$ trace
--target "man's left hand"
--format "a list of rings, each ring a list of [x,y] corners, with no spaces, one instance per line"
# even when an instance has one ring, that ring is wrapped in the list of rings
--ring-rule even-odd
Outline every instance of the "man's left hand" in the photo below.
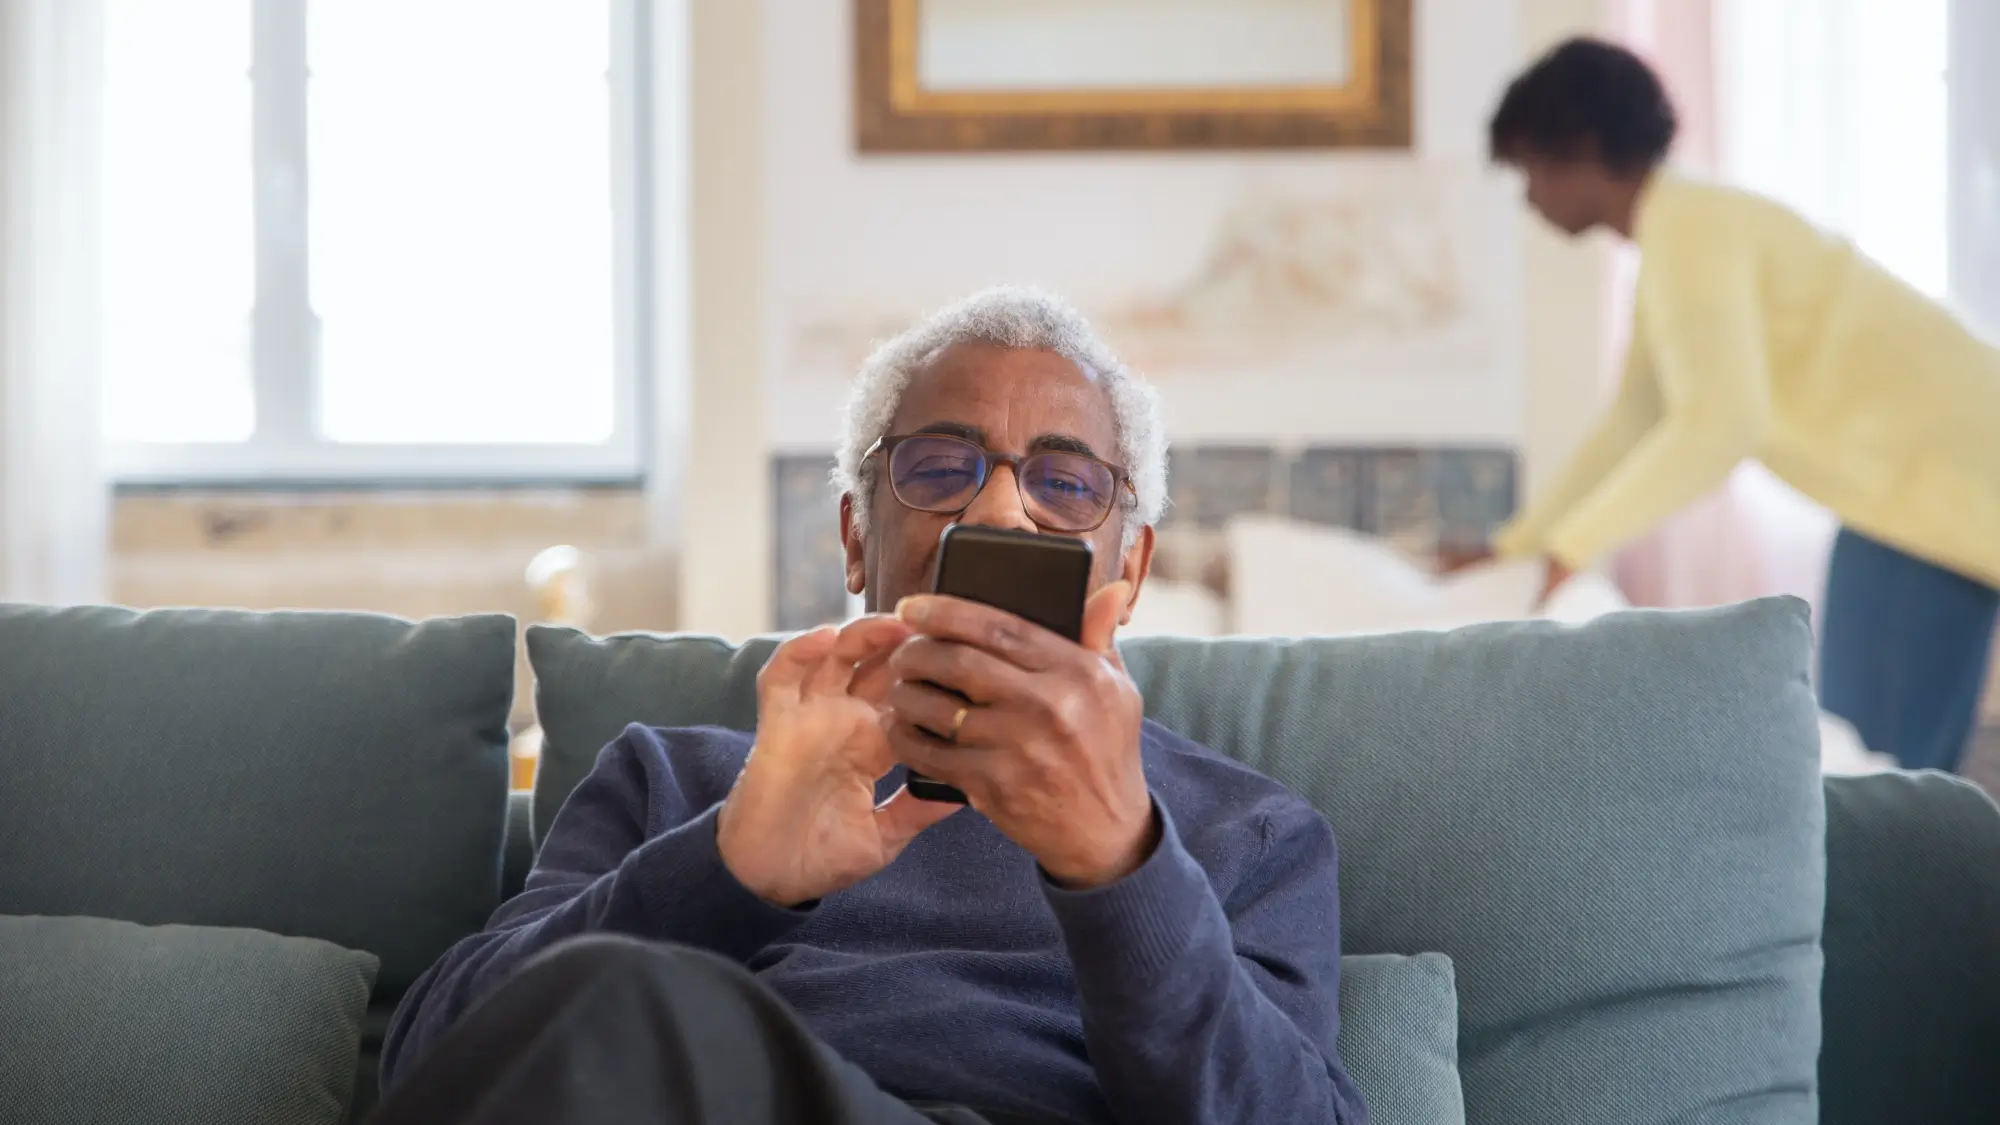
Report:
[[[916,634],[890,657],[889,668],[898,680],[885,701],[884,721],[895,756],[919,772],[960,788],[973,806],[1037,860],[1050,877],[1068,887],[1106,886],[1137,869],[1153,852],[1160,830],[1142,768],[1139,740],[1144,705],[1111,640],[1129,597],[1130,585],[1121,581],[1099,590],[1087,602],[1082,641],[1078,644],[1002,610],[949,596],[919,595],[902,602],[897,614]]]

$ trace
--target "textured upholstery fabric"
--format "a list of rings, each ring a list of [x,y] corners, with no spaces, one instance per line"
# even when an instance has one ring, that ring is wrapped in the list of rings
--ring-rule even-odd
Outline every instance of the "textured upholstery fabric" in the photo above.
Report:
[[[1366,1099],[1371,1125],[1464,1125],[1466,1117],[1457,1064],[1457,1001],[1451,960],[1433,952],[1409,957],[1389,955],[1344,956],[1341,961],[1340,999],[1342,1020],[1339,1048],[1343,1062]]]
[[[598,639],[565,627],[537,625],[527,629],[526,645],[534,672],[536,714],[545,738],[537,769],[533,813],[536,843],[542,841],[567,795],[589,773],[599,752],[631,722],[667,727],[717,725],[742,730],[755,725],[755,676],[778,642],[770,638],[753,639],[738,647],[713,637],[626,634]]]
[[[1460,990],[1460,1062],[1470,1120],[1493,1125],[1612,1125],[1696,1120],[1713,1125],[1802,1125],[1813,1120],[1824,865],[1815,703],[1806,676],[1811,641],[1804,604],[1785,598],[1701,613],[1621,613],[1576,629],[1540,623],[1482,626],[1454,633],[1305,641],[1133,642],[1126,654],[1156,719],[1293,786],[1329,816],[1342,842],[1344,947],[1351,953],[1437,950],[1452,956]]]
[[[377,966],[377,958],[312,939],[287,938],[252,930],[173,926],[151,927],[94,918],[0,918],[0,1119],[15,1125],[62,1125],[85,1120],[106,1125],[334,1125],[346,1119],[361,1019]]]
[[[1815,703],[1806,677],[1811,638],[1803,602],[1775,599],[1710,612],[1617,614],[1576,629],[1541,623],[1484,626],[1453,633],[1286,641],[1134,639],[1123,650],[1154,719],[1291,785],[1330,818],[1342,845],[1344,948],[1348,953],[1444,952],[1455,964],[1459,992],[1460,1060],[1468,1118],[1484,1125],[1615,1125],[1698,1120],[1710,1125],[1803,1125],[1814,1120],[1825,871]],[[754,714],[754,675],[774,643],[766,638],[737,649],[710,638],[589,637],[539,627],[528,633],[546,742],[535,811],[541,827],[623,723],[748,725]]]
[[[483,924],[498,903],[507,782],[506,723],[514,683],[514,623],[502,615],[413,623],[374,615],[0,606],[0,913],[100,916],[137,922],[246,927],[323,940],[380,955],[384,993],[399,991],[459,937]]]
[[[379,1003],[371,1006],[362,1018],[360,1052],[354,1061],[355,1074],[349,1121],[357,1123],[366,1121],[380,1100],[380,1071],[382,1046],[394,1013],[394,1006]]]
[[[1992,1125],[2000,1120],[2000,808],[1978,788],[1944,774],[1926,773],[1827,778],[1829,900],[1826,919],[1825,1040],[1820,1065],[1823,1125],[1879,1125],[1886,1122],[1921,1122],[1925,1125]]]

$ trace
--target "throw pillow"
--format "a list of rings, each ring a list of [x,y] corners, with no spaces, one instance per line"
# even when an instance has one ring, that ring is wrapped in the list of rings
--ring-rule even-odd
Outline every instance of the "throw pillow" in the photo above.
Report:
[[[1124,655],[1156,719],[1291,786],[1328,815],[1342,843],[1344,948],[1352,953],[1440,950],[1453,958],[1460,994],[1460,1062],[1469,1119],[1488,1125],[1632,1125],[1676,1120],[1725,1125],[1808,1125],[1815,1120],[1824,874],[1824,827],[1807,607],[1793,599],[1775,599],[1706,612],[1620,612],[1578,627],[1536,622],[1484,625],[1453,632],[1287,641],[1130,642]]]
[[[336,1125],[347,1117],[363,1011],[379,964],[375,957],[318,941],[248,930],[176,926],[145,927],[121,921],[75,917],[0,917],[0,1065],[0,1115],[13,1125],[60,1125],[81,1120],[129,1125]]]
[[[1364,1096],[1371,1125],[1464,1125],[1466,1115],[1457,1063],[1457,1001],[1452,962],[1443,954],[1429,953],[1414,956],[1376,955],[1345,956],[1341,960],[1339,1051],[1348,1072]]]

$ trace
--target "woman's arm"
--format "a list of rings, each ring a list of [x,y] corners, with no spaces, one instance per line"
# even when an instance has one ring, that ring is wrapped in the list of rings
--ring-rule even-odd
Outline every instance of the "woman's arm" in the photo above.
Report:
[[[1546,537],[1545,553],[1574,567],[1585,567],[1723,483],[1737,464],[1758,450],[1771,419],[1771,393],[1753,242],[1731,224],[1707,215],[1681,217],[1669,213],[1647,233],[1637,306],[1649,363],[1663,416],[1574,507],[1556,521]]]
[[[1660,399],[1644,349],[1642,324],[1635,309],[1632,343],[1628,349],[1623,379],[1611,404],[1550,486],[1542,490],[1525,511],[1497,533],[1494,542],[1496,553],[1509,559],[1549,554],[1549,536],[1660,420]]]

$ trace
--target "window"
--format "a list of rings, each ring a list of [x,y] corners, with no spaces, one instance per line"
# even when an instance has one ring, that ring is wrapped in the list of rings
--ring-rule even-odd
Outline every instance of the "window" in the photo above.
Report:
[[[1720,0],[1716,12],[1723,173],[1728,180],[1787,202],[1822,225],[1851,237],[1859,248],[1920,289],[1940,298],[1948,292],[1950,150],[1947,77],[1949,0]]]
[[[114,469],[126,480],[608,478],[636,475],[645,159],[638,0],[106,0],[103,276],[104,431]]]

